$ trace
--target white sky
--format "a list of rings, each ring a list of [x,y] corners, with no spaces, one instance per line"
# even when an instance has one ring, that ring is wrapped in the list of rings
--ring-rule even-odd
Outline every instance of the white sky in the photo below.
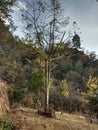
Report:
[[[97,0],[60,0],[63,8],[64,10],[64,12],[65,16],[71,17],[70,18],[70,25],[72,26],[73,21],[76,21],[77,24],[80,29],[81,35],[80,33],[81,43],[81,47],[86,49],[85,50],[85,51],[89,51],[90,52],[95,51],[95,52],[98,56],[98,35],[97,37],[98,33],[98,2],[95,1]],[[17,16],[17,11],[15,11],[15,13],[13,15],[15,22],[16,20],[15,24],[18,25],[20,24],[20,26],[16,32],[16,34],[20,35],[21,36],[22,36],[21,29],[21,25],[22,27],[21,21],[20,23],[18,19],[17,21],[17,17],[19,17],[19,13]],[[21,0],[19,1],[24,1],[25,3],[25,0]]]

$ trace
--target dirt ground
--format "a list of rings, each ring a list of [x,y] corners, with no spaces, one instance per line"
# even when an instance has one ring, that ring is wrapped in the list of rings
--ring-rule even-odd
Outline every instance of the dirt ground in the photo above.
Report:
[[[11,115],[13,120],[14,130],[98,130],[98,124],[92,124],[88,121],[86,121],[85,117],[77,115],[74,115],[70,114],[70,115],[65,113],[62,115],[61,116],[60,112],[56,112],[56,116],[55,118],[51,118],[43,116],[37,114],[36,110],[31,109],[27,108],[22,108],[23,107],[19,108],[16,108],[11,110]]]

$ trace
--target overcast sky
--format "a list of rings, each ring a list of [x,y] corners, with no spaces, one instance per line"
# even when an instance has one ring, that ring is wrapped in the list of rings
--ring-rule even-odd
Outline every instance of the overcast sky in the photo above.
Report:
[[[67,14],[70,18],[70,22],[76,21],[79,28],[80,28],[81,36],[80,34],[81,38],[81,42],[82,40],[81,45],[84,49],[85,48],[86,52],[88,49],[91,53],[91,51],[95,51],[98,56],[98,2],[95,1],[97,0],[61,0],[63,4],[62,3],[64,10],[66,16]]]
[[[97,0],[60,0],[61,2],[61,4],[64,10],[64,15],[70,17],[70,26],[72,26],[73,21],[76,21],[77,25],[80,29],[79,32],[81,32],[80,36],[81,38],[81,44],[82,48],[85,48],[85,51],[89,51],[90,52],[95,51],[98,56],[98,2],[95,1]],[[14,14],[13,16],[15,20],[17,25],[18,25],[19,21],[17,21],[17,14]],[[21,28],[20,28],[17,30],[18,34],[22,35],[22,33],[20,33]],[[24,1],[25,3],[25,0],[21,0],[19,1]],[[69,30],[70,32],[70,28],[69,26]]]

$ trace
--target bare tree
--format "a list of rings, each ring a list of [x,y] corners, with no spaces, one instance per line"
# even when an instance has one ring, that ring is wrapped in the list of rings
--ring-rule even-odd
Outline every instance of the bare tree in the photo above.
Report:
[[[40,48],[40,52],[44,52],[45,56],[44,55],[45,67],[45,89],[46,87],[45,94],[45,109],[48,110],[49,104],[49,85],[51,66],[51,60],[52,62],[55,58],[57,59],[60,57],[53,56],[55,52],[56,49],[54,48],[59,47],[59,44],[62,43],[65,38],[65,33],[66,35],[65,28],[66,26],[69,22],[69,17],[65,18],[60,4],[58,0],[33,0],[32,2],[28,0],[24,2],[26,3],[22,3],[26,6],[19,6],[22,14],[22,20],[24,23],[25,29],[24,29],[26,36],[26,38],[27,42],[31,42],[38,48]]]

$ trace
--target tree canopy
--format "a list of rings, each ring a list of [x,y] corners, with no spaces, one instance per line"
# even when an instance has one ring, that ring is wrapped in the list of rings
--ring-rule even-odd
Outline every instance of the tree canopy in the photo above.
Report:
[[[0,19],[4,19],[8,18],[10,9],[15,1],[16,0],[0,0]]]

